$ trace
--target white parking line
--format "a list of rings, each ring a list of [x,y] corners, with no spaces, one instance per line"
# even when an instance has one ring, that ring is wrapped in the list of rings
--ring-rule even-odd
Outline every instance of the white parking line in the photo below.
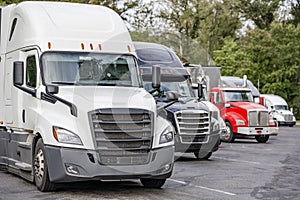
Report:
[[[233,195],[237,195],[236,194],[224,191],[216,189],[214,189],[206,187],[196,185],[193,187],[195,187],[208,190],[221,193],[228,195],[235,196]]]
[[[252,164],[259,165],[262,163],[258,162],[250,161],[235,159],[225,158],[214,156],[214,158],[225,160],[237,162],[240,162]]]
[[[190,186],[191,186],[207,190],[220,193],[233,196],[236,195],[236,194],[220,190],[206,187],[201,186],[197,185],[190,184]],[[166,179],[177,183],[179,183],[185,185],[189,184],[187,183],[186,182],[173,179]]]
[[[184,185],[188,185],[187,184],[186,182],[173,179],[169,179],[171,178],[167,179],[168,180],[179,183]]]

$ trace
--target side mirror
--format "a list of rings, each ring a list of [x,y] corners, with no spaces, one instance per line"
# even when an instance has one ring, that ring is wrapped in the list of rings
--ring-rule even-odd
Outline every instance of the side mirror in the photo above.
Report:
[[[293,108],[291,106],[290,110],[293,114]]]
[[[152,69],[152,85],[153,89],[158,89],[160,88],[161,80],[161,68],[158,66],[153,66]]]
[[[198,93],[198,97],[200,100],[203,96],[203,88],[202,84],[198,83],[198,88],[197,89]]]
[[[46,93],[51,94],[57,94],[59,91],[59,87],[55,85],[47,85],[46,88]]]
[[[173,91],[169,91],[165,93],[167,94],[166,95],[167,99],[171,101],[171,102],[168,103],[163,105],[164,106],[160,106],[157,110],[158,114],[159,113],[165,109],[166,108],[172,105],[177,102],[178,102],[178,100],[180,96],[177,92]]]
[[[24,82],[24,62],[20,61],[15,61],[13,64],[13,81],[14,85],[18,86],[22,86]]]
[[[166,96],[168,100],[173,101],[178,101],[178,100],[180,96],[177,92],[173,91],[168,91],[167,93],[166,91]]]

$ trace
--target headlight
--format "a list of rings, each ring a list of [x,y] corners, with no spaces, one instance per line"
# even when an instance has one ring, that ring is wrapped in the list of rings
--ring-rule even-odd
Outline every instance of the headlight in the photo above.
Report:
[[[166,143],[173,141],[174,135],[174,129],[170,126],[168,126],[163,132],[160,137],[160,139],[159,144],[163,144]]]
[[[236,120],[236,125],[245,125],[245,121],[244,120],[240,120],[236,119],[235,122]]]
[[[210,110],[211,120],[216,119],[214,120],[219,120],[220,116],[220,115],[219,111],[211,111]]]
[[[82,142],[78,135],[77,135],[74,133],[65,129],[58,127],[53,127],[53,135],[56,140],[61,143],[74,144],[82,145]]]
[[[216,131],[220,130],[220,124],[219,119],[220,121],[220,116],[219,111],[210,111],[211,121],[211,127],[212,131]]]

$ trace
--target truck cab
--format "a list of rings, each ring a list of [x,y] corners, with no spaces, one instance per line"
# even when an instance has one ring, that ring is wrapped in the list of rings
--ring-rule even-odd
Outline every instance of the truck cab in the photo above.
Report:
[[[290,111],[287,102],[281,97],[277,95],[271,94],[262,94],[261,96],[262,100],[262,104],[267,107],[272,118],[277,121],[278,125],[283,126],[288,126],[293,127],[296,123],[296,119],[294,115],[293,116],[292,108]]]
[[[226,124],[226,133],[223,140],[227,142],[233,142],[237,138],[249,138],[254,137],[260,143],[264,143],[268,141],[270,135],[277,134],[270,130],[270,118],[267,109],[263,106],[259,104],[253,102],[253,97],[250,89],[245,87],[222,87],[211,89],[210,96],[210,101],[216,105],[219,109],[222,117]]]
[[[139,179],[145,187],[161,187],[172,173],[174,160],[174,130],[171,124],[157,113],[157,106],[154,98],[143,87],[134,49],[130,35],[120,16],[110,9],[100,6],[74,3],[52,2],[22,2],[18,4],[11,4],[1,9],[0,23],[1,27],[0,54],[1,58],[0,67],[0,167],[35,183],[39,191],[50,191],[55,189],[56,183],[65,183],[78,181],[114,179]],[[154,80],[160,78],[154,74]]]
[[[218,150],[220,138],[220,126],[219,121],[220,117],[218,109],[213,106],[210,102],[204,101],[200,101],[194,94],[190,78],[190,75],[184,67],[179,59],[174,52],[165,46],[159,44],[140,42],[134,42],[144,86],[146,90],[152,93],[156,100],[157,106],[163,106],[171,103],[173,104],[166,108],[165,118],[169,120],[175,128],[175,152],[188,153],[193,153],[199,159],[207,159],[217,150]],[[159,90],[154,91],[151,82],[151,72],[154,66],[160,66],[161,70],[161,84]],[[173,103],[166,99],[166,95],[168,91],[175,91],[179,96],[179,101],[174,103]]]

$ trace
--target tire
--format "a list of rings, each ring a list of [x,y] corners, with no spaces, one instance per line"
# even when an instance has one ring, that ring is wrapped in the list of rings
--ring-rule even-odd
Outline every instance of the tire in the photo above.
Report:
[[[147,179],[141,178],[140,180],[143,186],[147,188],[161,188],[164,184],[166,180],[167,179]]]
[[[255,136],[255,140],[256,139],[258,143],[266,143],[268,141],[269,137],[269,135],[264,135],[266,136]]]
[[[42,139],[40,138],[37,142],[34,154],[33,168],[34,172],[34,179],[37,189],[43,192],[49,191],[53,191],[55,187],[54,183],[50,182],[48,170],[47,161],[46,161],[44,145]]]
[[[204,153],[200,153],[200,151],[198,152],[194,152],[195,157],[199,160],[207,160],[211,157],[212,153],[213,152]]]
[[[235,138],[235,136],[232,130],[232,127],[230,123],[228,122],[224,123],[226,124],[226,132],[223,138],[221,139],[225,142],[234,142]]]
[[[289,125],[289,127],[293,127],[293,125]]]

